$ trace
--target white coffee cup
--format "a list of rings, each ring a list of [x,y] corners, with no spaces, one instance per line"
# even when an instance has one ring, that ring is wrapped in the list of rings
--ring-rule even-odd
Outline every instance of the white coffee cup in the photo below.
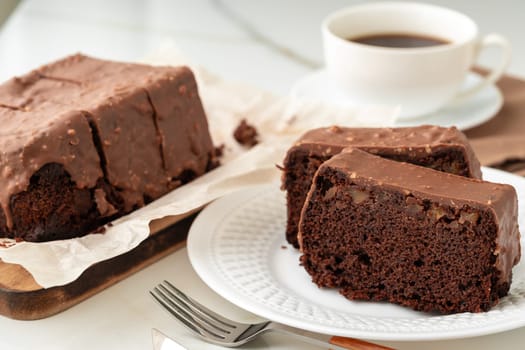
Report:
[[[329,75],[348,98],[351,103],[358,105],[385,105],[401,107],[400,118],[419,117],[437,110],[455,99],[467,98],[498,79],[502,75],[510,60],[511,52],[510,43],[500,35],[494,34],[479,37],[477,25],[467,16],[453,10],[433,5],[407,2],[384,2],[354,6],[340,10],[330,15],[323,21],[322,28],[325,62]],[[432,37],[442,39],[447,43],[439,45],[415,48],[395,48],[375,46],[354,42],[348,39],[381,34],[402,34]],[[498,46],[502,52],[500,60],[487,76],[476,85],[465,91],[460,91],[461,86],[482,49],[489,46]]]

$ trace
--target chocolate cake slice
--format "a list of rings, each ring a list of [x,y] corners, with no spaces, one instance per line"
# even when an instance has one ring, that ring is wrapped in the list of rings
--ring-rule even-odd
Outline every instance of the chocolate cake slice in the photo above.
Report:
[[[0,215],[0,236],[19,238],[32,241],[41,241],[79,236],[112,219],[136,209],[204,173],[215,163],[213,145],[193,74],[187,67],[160,67],[100,60],[81,55],[74,55],[45,66],[0,85],[0,121],[3,126],[0,142],[2,149],[0,183],[0,203],[3,209]]]
[[[305,134],[289,149],[283,162],[282,187],[287,193],[287,217],[286,238],[288,242],[297,248],[297,227],[304,201],[310,187],[314,173],[321,164],[347,147],[359,148],[373,154],[399,161],[407,162],[454,174],[475,178],[481,178],[480,165],[465,135],[454,127],[446,128],[435,126],[422,126],[407,128],[346,128],[334,126],[311,130]]]
[[[511,282],[512,268],[520,260],[520,237],[517,221],[518,210],[516,192],[512,186],[471,179],[401,162],[392,161],[355,149],[347,149],[321,165],[315,176],[302,213],[298,237],[302,253],[301,262],[318,287],[339,287],[341,294],[350,299],[384,301],[405,305],[417,310],[445,313],[486,311],[507,293]]]

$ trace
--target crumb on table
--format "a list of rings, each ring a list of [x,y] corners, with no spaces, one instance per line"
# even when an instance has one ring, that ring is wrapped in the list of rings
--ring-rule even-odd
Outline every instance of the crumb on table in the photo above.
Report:
[[[252,147],[259,143],[258,137],[258,133],[255,127],[247,123],[246,119],[242,119],[239,124],[234,131],[233,135],[236,141],[243,146]]]

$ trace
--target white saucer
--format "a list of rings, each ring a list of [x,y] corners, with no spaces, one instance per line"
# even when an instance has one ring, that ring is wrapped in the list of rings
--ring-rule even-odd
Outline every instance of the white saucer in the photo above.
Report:
[[[503,103],[503,97],[499,89],[494,85],[490,85],[471,97],[455,104],[446,106],[438,111],[418,118],[406,119],[399,119],[394,122],[394,126],[414,126],[424,124],[430,124],[444,126],[455,126],[461,130],[472,128],[485,122],[492,118],[500,109]],[[349,106],[350,103],[342,91],[337,88],[325,69],[321,69],[314,72],[297,81],[292,88],[291,92],[292,96],[303,98],[311,98],[335,104],[341,106]],[[462,90],[472,86],[482,79],[480,75],[471,71],[465,80]]]

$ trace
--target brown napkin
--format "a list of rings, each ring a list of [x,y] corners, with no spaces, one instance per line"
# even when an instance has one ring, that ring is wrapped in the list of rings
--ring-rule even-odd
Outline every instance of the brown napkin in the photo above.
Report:
[[[474,149],[482,165],[494,167],[519,174],[525,176],[525,81],[515,77],[504,76],[497,84],[504,96],[504,103],[502,108],[494,118],[479,126],[465,132],[469,138]]]

